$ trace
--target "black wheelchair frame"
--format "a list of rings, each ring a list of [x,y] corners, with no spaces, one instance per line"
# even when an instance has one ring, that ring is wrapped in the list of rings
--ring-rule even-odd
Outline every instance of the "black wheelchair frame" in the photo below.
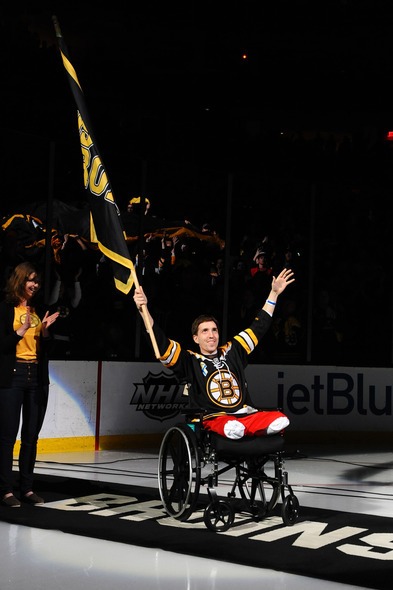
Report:
[[[288,474],[284,468],[285,458],[296,456],[297,451],[289,453],[285,448],[285,440],[281,434],[255,437],[247,437],[237,440],[231,440],[203,428],[202,413],[197,416],[187,413],[185,422],[179,423],[169,428],[162,440],[159,452],[158,478],[160,497],[167,515],[185,522],[202,502],[200,496],[200,487],[206,486],[208,499],[203,514],[204,523],[209,530],[222,533],[232,526],[236,512],[249,514],[256,521],[262,520],[271,514],[281,500],[281,516],[285,525],[293,525],[299,517],[299,502],[288,482]],[[219,494],[217,488],[220,483],[220,476],[232,471],[235,477],[225,500]]]

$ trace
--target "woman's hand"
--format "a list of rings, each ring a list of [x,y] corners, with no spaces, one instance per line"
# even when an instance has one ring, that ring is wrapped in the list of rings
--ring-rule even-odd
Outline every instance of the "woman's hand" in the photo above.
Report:
[[[59,312],[56,312],[50,315],[49,316],[49,311],[47,311],[42,321],[43,334],[45,337],[48,333],[48,330],[49,326],[53,324],[59,316]]]
[[[28,305],[26,308],[26,312],[23,324],[22,325],[16,332],[19,336],[23,338],[28,329],[31,327],[31,315],[30,308]]]

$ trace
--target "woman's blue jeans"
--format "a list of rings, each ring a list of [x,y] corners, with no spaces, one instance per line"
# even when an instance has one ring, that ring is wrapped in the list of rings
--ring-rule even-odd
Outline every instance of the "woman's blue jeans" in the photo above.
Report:
[[[21,443],[18,462],[20,477],[20,492],[22,496],[33,489],[34,468],[36,459],[38,436],[42,426],[47,406],[48,394],[48,387],[39,386],[37,374],[38,364],[17,363],[11,388],[0,388],[0,499],[5,494],[13,491],[14,486],[13,471],[13,452],[20,424],[21,424]]]

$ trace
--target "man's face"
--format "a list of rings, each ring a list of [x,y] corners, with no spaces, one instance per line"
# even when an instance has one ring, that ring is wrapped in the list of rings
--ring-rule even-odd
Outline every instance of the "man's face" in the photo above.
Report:
[[[206,355],[210,354],[214,354],[217,350],[219,339],[219,334],[218,329],[214,321],[208,321],[207,322],[203,322],[199,325],[197,334],[193,336],[194,342],[199,345],[201,353]]]

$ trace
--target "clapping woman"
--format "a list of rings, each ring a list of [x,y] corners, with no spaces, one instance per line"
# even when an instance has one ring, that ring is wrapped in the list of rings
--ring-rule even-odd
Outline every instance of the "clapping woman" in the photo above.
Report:
[[[38,438],[43,422],[47,405],[49,386],[49,373],[48,348],[51,337],[48,329],[58,317],[58,312],[51,314],[47,311],[41,320],[34,306],[34,299],[40,288],[40,276],[34,265],[29,262],[21,262],[12,272],[6,284],[4,300],[0,304],[0,504],[9,507],[19,507],[22,501],[31,504],[41,504],[45,501],[33,491],[33,482]],[[20,423],[21,425],[21,442],[18,462],[20,477],[20,501],[14,494],[13,467],[13,454]]]

